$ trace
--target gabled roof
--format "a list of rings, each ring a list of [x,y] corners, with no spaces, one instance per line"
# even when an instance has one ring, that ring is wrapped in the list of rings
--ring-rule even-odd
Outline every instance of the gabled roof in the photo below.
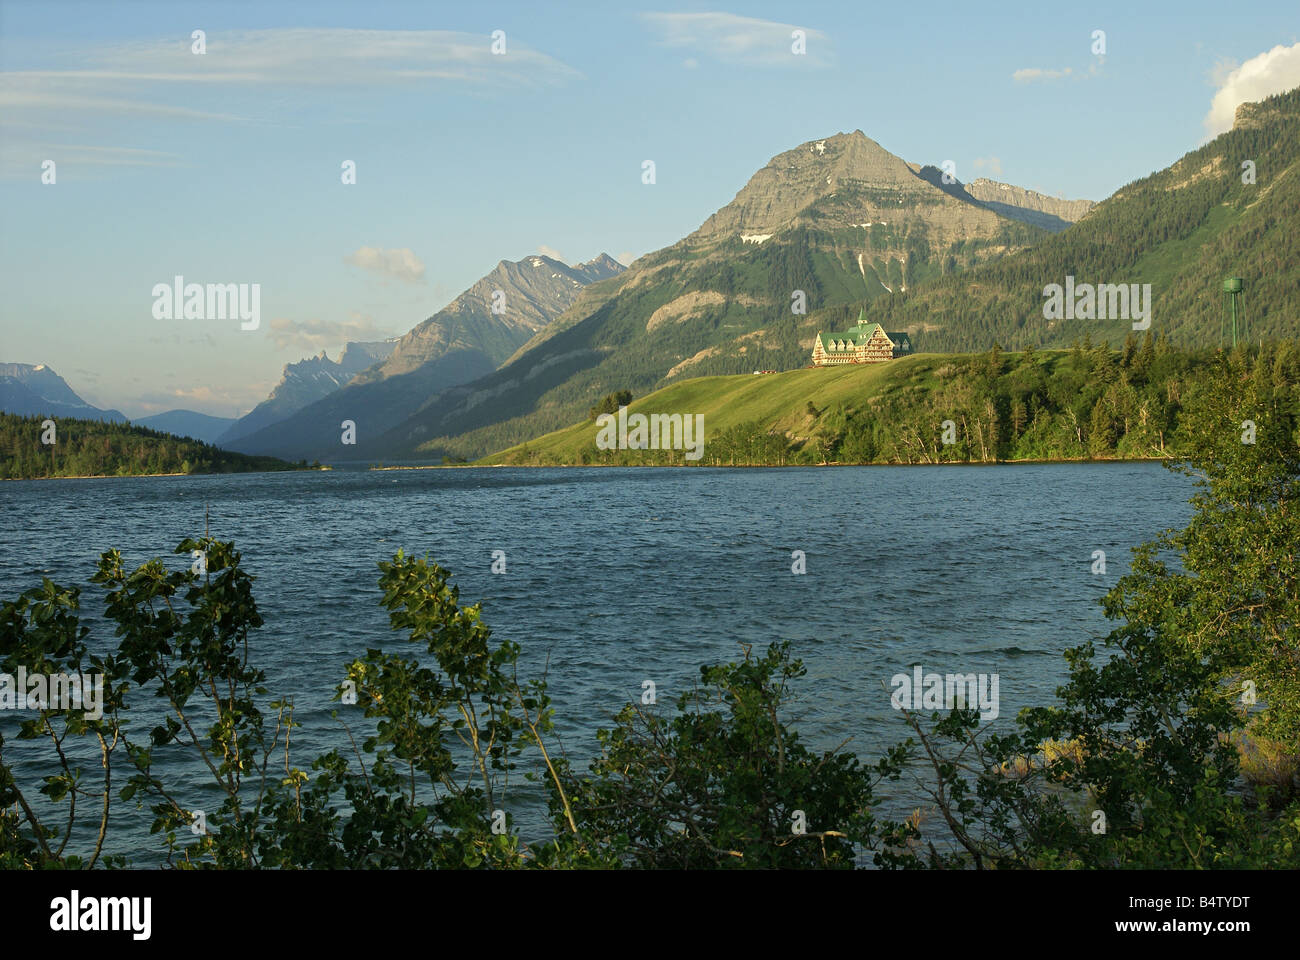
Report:
[[[843,340],[854,347],[871,339],[877,332],[881,333],[895,345],[910,343],[910,336],[905,332],[886,332],[878,322],[867,322],[864,307],[860,312],[857,324],[847,330],[840,332],[818,331],[817,337],[822,340],[825,349],[830,350],[833,343]]]

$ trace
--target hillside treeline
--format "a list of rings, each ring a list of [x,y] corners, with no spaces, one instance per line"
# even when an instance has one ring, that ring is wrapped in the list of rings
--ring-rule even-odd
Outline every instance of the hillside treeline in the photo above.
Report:
[[[99,476],[132,476],[158,474],[226,473],[296,469],[293,465],[273,457],[251,456],[226,451],[206,443],[124,423],[55,418],[52,437],[42,424],[49,418],[0,413],[0,479]],[[55,441],[51,444],[41,442],[48,435]]]

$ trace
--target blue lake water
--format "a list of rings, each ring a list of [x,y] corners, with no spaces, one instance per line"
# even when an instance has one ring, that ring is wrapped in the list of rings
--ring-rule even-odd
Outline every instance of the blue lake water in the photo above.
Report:
[[[918,663],[928,672],[998,673],[1002,724],[1023,705],[1048,702],[1066,674],[1061,651],[1109,629],[1096,601],[1127,569],[1130,547],[1188,519],[1190,482],[1154,463],[972,467],[773,469],[476,469],[0,482],[0,596],[8,600],[45,577],[83,587],[83,607],[91,616],[101,612],[100,592],[88,583],[100,552],[116,546],[131,566],[160,555],[178,569],[184,561],[170,552],[182,538],[202,534],[207,504],[213,536],[237,541],[266,625],[254,636],[253,661],[267,671],[272,694],[293,696],[305,728],[294,742],[297,763],[344,741],[328,713],[347,662],[374,646],[410,650],[391,635],[378,599],[376,564],[400,549],[430,557],[452,571],[466,604],[482,599],[486,623],[523,646],[522,676],[539,675],[547,662],[559,736],[569,757],[579,764],[595,752],[594,731],[653,680],[662,706],[695,682],[701,664],[739,658],[741,646],[789,639],[808,670],[791,711],[805,740],[823,749],[851,736],[850,748],[868,760],[907,735],[885,684]],[[151,866],[160,847],[143,832],[150,816],[122,803],[115,851]],[[169,774],[203,794],[195,768],[179,763]],[[0,712],[0,727],[15,754],[16,715]],[[529,789],[520,788],[517,818],[528,824]],[[791,573],[795,550],[805,552],[806,575]],[[495,550],[505,551],[506,573],[490,572]],[[1106,553],[1106,574],[1093,574],[1095,550]],[[97,645],[111,646],[112,635],[99,624]]]

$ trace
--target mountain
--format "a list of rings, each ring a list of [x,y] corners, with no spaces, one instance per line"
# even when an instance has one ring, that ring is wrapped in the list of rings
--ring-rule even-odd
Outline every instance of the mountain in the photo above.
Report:
[[[340,389],[367,368],[388,358],[397,346],[396,340],[374,342],[347,342],[337,362],[330,360],[324,350],[318,356],[285,365],[280,380],[267,399],[222,432],[216,440],[218,445],[227,446],[239,439],[286,419],[310,404]]]
[[[1167,167],[1121,188],[1073,225],[1031,249],[956,276],[933,278],[900,296],[868,305],[867,318],[893,330],[921,331],[922,350],[979,351],[997,343],[1009,350],[1025,346],[1062,347],[1085,338],[1118,345],[1133,331],[1132,320],[1107,313],[1107,319],[1045,317],[1045,288],[1053,284],[1120,285],[1151,285],[1150,327],[1180,346],[1214,346],[1224,341],[1226,305],[1222,282],[1229,277],[1243,278],[1241,310],[1250,342],[1300,336],[1300,185],[1300,89],[1239,106],[1233,128]]]
[[[983,178],[979,178],[965,185],[966,191],[974,198],[1001,215],[1020,220],[1056,232],[1063,230],[1084,217],[1096,206],[1095,202],[1086,199],[1068,200],[1047,196],[1038,192]]]
[[[546,256],[531,256],[517,262],[500,261],[495,269],[458,296],[453,302],[403,336],[387,360],[358,377],[356,383],[370,383],[411,372],[456,350],[479,351],[495,368],[569,306],[585,285],[619,274],[624,268],[604,253],[592,261],[572,267]],[[494,297],[501,308],[493,312]]]
[[[774,157],[724,206],[678,243],[638,259],[627,271],[586,291],[560,318],[540,331],[500,369],[481,379],[445,389],[360,450],[367,458],[476,457],[571,423],[604,394],[626,389],[641,396],[677,378],[804,366],[818,327],[834,327],[865,303],[903,293],[918,283],[1006,256],[1051,237],[1047,230],[998,213],[966,192],[960,183],[946,184],[937,168],[910,165],[857,130],[807,142]]]
[[[626,268],[604,255],[573,267],[546,256],[528,256],[517,262],[504,261],[442,309],[399,339],[388,356],[352,378],[345,386],[297,410],[291,417],[231,440],[230,447],[244,452],[313,459],[363,457],[374,439],[408,417],[439,392],[488,375],[580,298],[592,285],[617,276]],[[351,419],[357,426],[357,449],[340,445],[342,421]]]
[[[0,363],[0,410],[18,415],[44,415],[54,417],[73,417],[91,420],[126,421],[126,417],[118,410],[102,410],[87,403],[75,393],[61,377],[44,364]]]
[[[133,425],[145,427],[177,437],[187,437],[215,445],[218,438],[237,421],[232,418],[222,418],[187,410],[172,410],[166,412],[131,421]]]

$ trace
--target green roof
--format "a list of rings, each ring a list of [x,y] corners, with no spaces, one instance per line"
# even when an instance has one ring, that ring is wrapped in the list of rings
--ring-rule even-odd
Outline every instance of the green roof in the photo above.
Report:
[[[885,332],[879,323],[866,321],[864,307],[860,312],[857,324],[845,331],[828,333],[818,330],[818,335],[829,350],[829,341],[845,340],[855,345],[872,337],[878,329],[896,344],[910,343],[910,337],[904,332]]]

